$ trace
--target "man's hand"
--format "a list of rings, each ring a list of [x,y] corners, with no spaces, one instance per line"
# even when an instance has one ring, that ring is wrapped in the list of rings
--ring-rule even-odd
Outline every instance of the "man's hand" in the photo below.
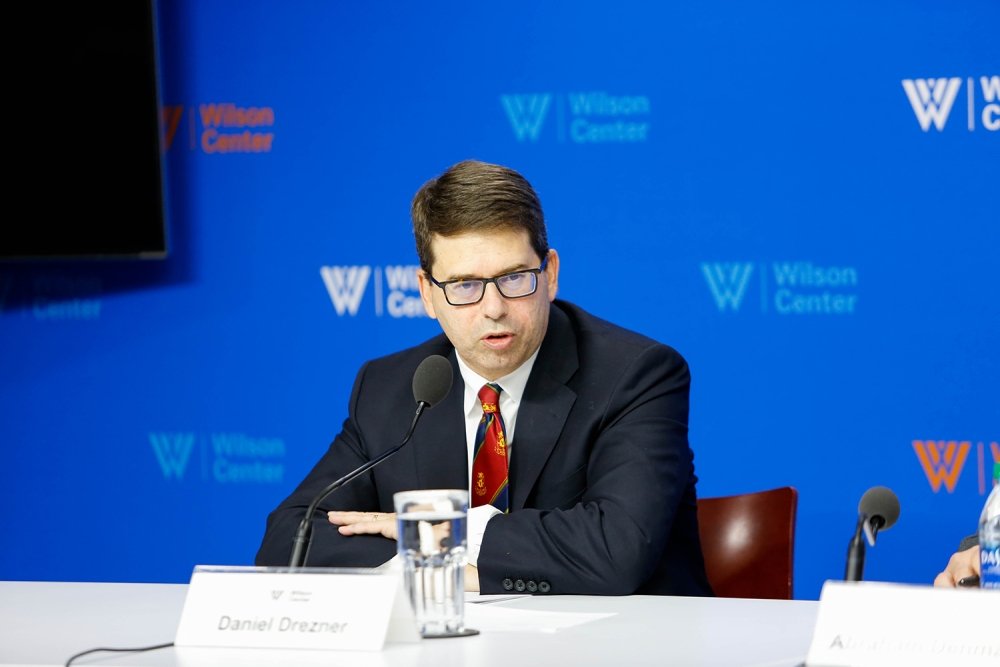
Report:
[[[396,518],[395,513],[386,513],[343,511],[330,511],[327,516],[331,524],[339,526],[338,531],[344,535],[379,534],[389,539],[396,540],[398,536]],[[475,592],[480,591],[478,568],[466,564],[464,578],[466,591]],[[439,540],[446,538],[449,525],[446,521],[434,526],[435,537]]]
[[[397,540],[397,525],[395,513],[360,512],[352,511],[330,511],[327,516],[331,524],[339,526],[338,530],[341,535],[378,534],[392,540]]]
[[[480,592],[480,587],[478,573],[478,568],[471,565],[465,565],[464,580],[465,590],[469,592]]]
[[[945,587],[958,587],[960,581],[966,578],[980,575],[980,550],[978,545],[973,547],[956,553],[952,555],[945,570],[937,575],[934,581],[934,586]]]

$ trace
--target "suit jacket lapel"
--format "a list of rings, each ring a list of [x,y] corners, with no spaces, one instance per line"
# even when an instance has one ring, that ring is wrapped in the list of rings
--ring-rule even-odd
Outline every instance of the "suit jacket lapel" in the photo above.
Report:
[[[425,410],[414,432],[413,441],[407,447],[415,474],[416,488],[468,488],[468,461],[463,400],[464,396],[464,386],[453,351],[442,351],[453,364],[453,383],[448,395],[437,405]]]
[[[551,306],[548,330],[529,378],[518,414],[516,428],[512,442],[511,468],[509,475],[511,510],[522,509],[557,441],[577,394],[566,385],[579,366],[576,338],[567,316],[559,308]]]

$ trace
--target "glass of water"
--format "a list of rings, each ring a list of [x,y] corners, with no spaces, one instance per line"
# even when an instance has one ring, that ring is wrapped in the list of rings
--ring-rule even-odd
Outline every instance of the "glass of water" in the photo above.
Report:
[[[398,525],[398,552],[403,563],[404,586],[413,607],[421,635],[425,637],[440,637],[461,636],[477,633],[464,627],[464,572],[467,554],[466,524],[468,507],[468,491],[454,489],[406,491],[394,494],[394,502]]]

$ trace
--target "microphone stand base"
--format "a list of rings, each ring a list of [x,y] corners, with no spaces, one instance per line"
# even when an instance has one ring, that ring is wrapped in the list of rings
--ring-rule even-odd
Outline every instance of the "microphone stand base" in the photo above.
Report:
[[[470,628],[463,628],[463,629],[452,633],[423,635],[423,639],[430,639],[471,636],[479,635],[480,631]]]

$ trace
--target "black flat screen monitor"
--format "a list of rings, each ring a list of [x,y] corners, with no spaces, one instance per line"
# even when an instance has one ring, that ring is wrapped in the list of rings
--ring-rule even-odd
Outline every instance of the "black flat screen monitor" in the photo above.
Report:
[[[165,258],[167,241],[162,162],[155,0],[131,0],[124,2],[21,3],[18,22],[9,26],[9,38],[22,46],[7,59],[6,106],[10,114],[7,132],[11,142],[5,188],[9,195],[5,214],[0,222],[0,259]]]

